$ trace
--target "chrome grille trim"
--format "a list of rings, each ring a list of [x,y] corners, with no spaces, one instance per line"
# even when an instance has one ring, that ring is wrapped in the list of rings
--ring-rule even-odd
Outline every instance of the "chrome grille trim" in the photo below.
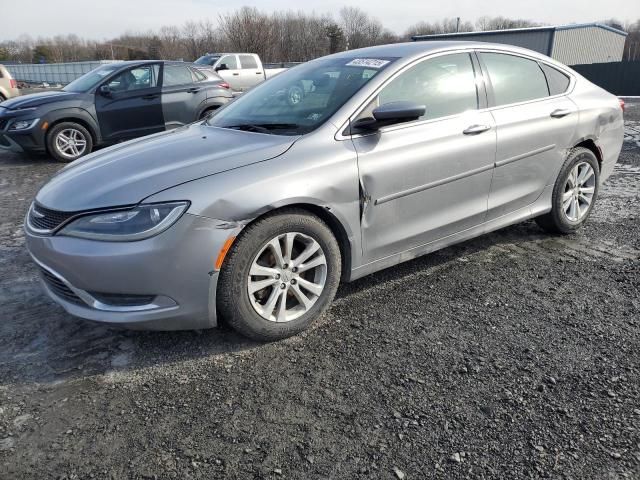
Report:
[[[26,221],[28,228],[35,233],[45,235],[52,233],[77,216],[78,212],[62,212],[46,208],[33,202],[31,205],[27,214]]]

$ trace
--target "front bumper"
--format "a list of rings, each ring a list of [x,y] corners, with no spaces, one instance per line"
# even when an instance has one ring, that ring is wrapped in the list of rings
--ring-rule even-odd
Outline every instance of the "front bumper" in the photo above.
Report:
[[[217,221],[185,213],[173,226],[155,237],[135,242],[102,242],[62,236],[36,236],[25,227],[27,248],[43,274],[43,284],[48,295],[72,315],[95,321],[115,324],[129,328],[153,330],[184,330],[210,328],[217,325],[216,304],[216,292],[218,272],[214,270],[214,261],[232,231],[216,228]],[[116,304],[104,298],[150,298],[146,303],[124,304],[120,301]]]
[[[11,123],[17,120],[27,120],[33,118],[35,112],[23,113],[6,109],[0,109],[0,150],[6,150],[18,153],[29,152],[38,153],[42,153],[46,151],[46,132],[41,129],[44,119],[40,119],[35,125],[28,129],[12,131],[9,130]]]

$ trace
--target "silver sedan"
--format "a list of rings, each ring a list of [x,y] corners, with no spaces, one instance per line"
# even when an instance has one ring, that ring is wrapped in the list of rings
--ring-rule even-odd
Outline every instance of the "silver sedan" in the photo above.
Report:
[[[599,186],[611,173],[623,143],[623,121],[620,101],[559,62],[525,49],[485,43],[419,42],[372,47],[339,53],[300,65],[256,87],[205,121],[105,149],[66,166],[38,192],[25,221],[28,250],[40,268],[46,292],[70,313],[86,319],[144,329],[198,329],[216,326],[221,318],[245,335],[262,340],[285,338],[306,328],[329,307],[340,281],[350,281],[426,253],[530,218],[547,231],[564,234],[575,231],[587,220],[596,202]]]

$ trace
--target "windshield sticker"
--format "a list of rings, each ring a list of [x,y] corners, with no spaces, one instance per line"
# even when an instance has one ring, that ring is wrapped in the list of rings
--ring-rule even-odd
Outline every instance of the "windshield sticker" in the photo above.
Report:
[[[391,62],[389,60],[375,59],[361,58],[357,58],[347,63],[346,66],[352,66],[361,67],[374,68],[378,69],[383,67]]]

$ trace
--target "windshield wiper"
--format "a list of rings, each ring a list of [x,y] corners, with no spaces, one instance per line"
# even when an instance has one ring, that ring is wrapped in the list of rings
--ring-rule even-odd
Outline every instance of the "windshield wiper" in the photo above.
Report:
[[[243,124],[224,126],[224,128],[228,128],[246,131],[250,131],[260,133],[268,133],[272,130],[283,129],[290,130],[299,128],[299,124],[287,123],[262,123],[260,124]]]

